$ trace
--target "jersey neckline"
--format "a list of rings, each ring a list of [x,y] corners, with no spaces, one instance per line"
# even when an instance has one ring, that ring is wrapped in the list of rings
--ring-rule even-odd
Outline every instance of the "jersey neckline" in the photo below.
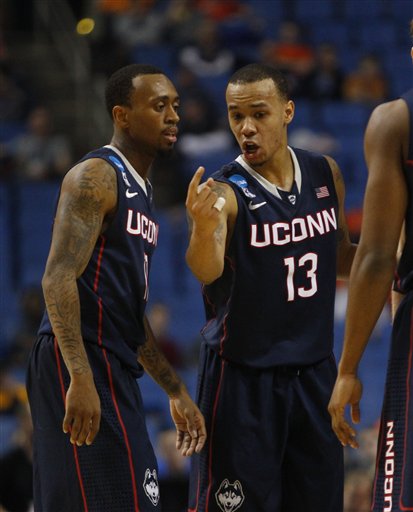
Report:
[[[110,144],[103,146],[106,148],[110,149],[116,153],[119,157],[121,157],[130,173],[137,183],[143,190],[144,191],[146,196],[148,196],[147,187],[147,183],[151,186],[149,180],[144,180],[138,173],[132,165],[120,150],[114,146]]]
[[[260,174],[251,167],[244,159],[241,154],[234,160],[239,164],[254,178],[269,192],[281,200],[283,200],[277,186],[273,184],[266,179]],[[301,194],[302,179],[302,175],[300,166],[297,158],[295,153],[291,147],[287,146],[290,153],[293,161],[294,171],[294,181],[296,184],[299,194]]]

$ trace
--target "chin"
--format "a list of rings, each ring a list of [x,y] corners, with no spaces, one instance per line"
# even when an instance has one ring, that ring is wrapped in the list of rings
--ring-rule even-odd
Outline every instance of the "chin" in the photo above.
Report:
[[[157,156],[162,158],[166,158],[170,157],[173,153],[174,151],[174,147],[172,146],[168,148],[162,148],[158,149],[157,154]]]

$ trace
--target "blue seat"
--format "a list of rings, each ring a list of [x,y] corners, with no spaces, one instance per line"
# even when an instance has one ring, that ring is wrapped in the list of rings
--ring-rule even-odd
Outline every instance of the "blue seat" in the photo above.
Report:
[[[294,101],[295,105],[294,117],[291,125],[290,125],[292,129],[303,127],[310,128],[314,126],[314,121],[316,118],[317,111],[317,107],[311,102],[303,99],[299,99]]]
[[[378,22],[378,21],[372,22],[360,26],[358,32],[357,43],[363,48],[365,52],[380,52],[383,50],[390,48],[395,48],[397,43],[397,30],[394,23],[382,21]]]
[[[26,128],[24,122],[14,121],[0,121],[0,142],[7,142],[19,135],[23,134]]]
[[[175,49],[171,46],[165,45],[136,45],[132,51],[132,62],[140,62],[153,65],[159,67],[168,76],[172,79],[174,79],[175,64],[174,66]]]
[[[28,183],[20,186],[19,193],[19,223],[18,227],[19,239],[19,244],[20,286],[25,287],[34,284],[39,284],[42,277],[50,245],[53,219],[54,206],[59,185],[56,183]]]
[[[353,22],[359,22],[361,19],[364,24],[366,20],[370,21],[387,15],[387,5],[385,1],[381,0],[346,0],[341,3],[342,13],[347,20]]]
[[[350,36],[349,33],[349,27],[345,23],[339,22],[330,22],[328,23],[324,22],[320,23],[315,22],[311,24],[309,38],[315,46],[324,43],[330,43],[339,49],[342,48],[348,48]]]
[[[362,104],[345,102],[325,102],[320,109],[320,120],[323,126],[334,134],[341,134],[347,132],[354,133],[355,130],[363,131],[366,126],[371,109]]]
[[[304,23],[304,22],[319,20],[321,19],[326,21],[334,18],[336,14],[335,3],[333,2],[322,0],[296,0],[294,10],[297,20]]]
[[[264,37],[268,37],[272,38],[276,35],[280,22],[284,20],[287,14],[284,0],[272,0],[271,4],[270,6],[268,0],[248,0],[247,2],[254,13],[256,14],[263,26],[262,30]]]
[[[1,334],[0,339],[0,357],[6,354],[9,348],[9,344],[14,333],[18,318],[19,313],[18,300],[17,281],[18,263],[15,258],[17,249],[16,243],[18,242],[15,226],[16,216],[15,203],[13,195],[15,192],[14,186],[2,184],[0,186],[0,330]]]

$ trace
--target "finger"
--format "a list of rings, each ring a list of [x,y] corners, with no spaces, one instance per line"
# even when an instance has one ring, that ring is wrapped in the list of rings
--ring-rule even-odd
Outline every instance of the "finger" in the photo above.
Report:
[[[200,452],[204,446],[207,438],[207,436],[205,428],[202,429],[201,428],[198,434],[198,440],[196,445],[195,450],[196,453],[200,453]]]
[[[197,171],[195,172],[193,177],[188,187],[187,201],[194,201],[196,198],[198,191],[198,187],[205,171],[205,168],[201,166],[202,167],[198,167]]]
[[[188,457],[190,457],[195,451],[195,450],[197,443],[197,436],[195,437],[192,435],[188,435],[186,450],[183,454],[184,455]]]
[[[63,432],[66,434],[71,432],[71,428],[73,420],[73,418],[71,414],[70,416],[66,410],[66,412],[62,426]]]
[[[184,432],[180,430],[177,429],[176,434],[176,449],[180,451],[183,446],[184,438]]]
[[[224,206],[225,206],[226,200],[224,197],[218,197],[218,198],[213,205],[213,209],[214,207],[217,211],[221,212]]]
[[[85,419],[82,422],[81,426],[76,442],[77,446],[82,446],[85,442],[88,435],[90,431],[91,425],[92,420],[90,418],[89,420]]]
[[[360,421],[360,416],[361,418],[360,411],[360,407],[358,402],[351,406],[351,416],[353,423],[354,423],[358,424]]]
[[[90,426],[89,432],[86,439],[86,444],[90,446],[93,442],[100,428],[100,414],[94,416],[91,421]]]
[[[74,444],[76,443],[79,437],[79,435],[82,429],[82,422],[80,418],[76,417],[75,417],[72,423],[71,429],[70,433],[71,433],[70,441],[73,445]]]
[[[195,416],[189,412],[187,408],[185,408],[183,413],[186,423],[187,431],[192,438],[196,438],[198,437],[198,433],[197,426],[195,420]]]
[[[358,448],[358,444],[355,438],[356,437],[356,433],[352,427],[343,419],[335,424],[333,424],[333,428],[342,445],[345,446],[349,445],[354,448]]]
[[[191,443],[191,437],[188,432],[185,432],[183,437],[182,448],[181,452],[183,456],[188,456],[188,451],[190,447]]]

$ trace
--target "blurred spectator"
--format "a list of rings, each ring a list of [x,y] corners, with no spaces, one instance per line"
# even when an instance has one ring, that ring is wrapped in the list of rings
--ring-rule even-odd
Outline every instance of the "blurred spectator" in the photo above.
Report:
[[[202,12],[209,18],[217,22],[221,22],[229,19],[239,15],[245,12],[246,7],[243,3],[238,0],[225,0],[224,2],[221,0],[196,0],[197,8]]]
[[[188,133],[195,134],[201,134],[215,130],[219,122],[217,108],[207,92],[202,88],[202,80],[198,80],[193,71],[184,66],[180,66],[177,71],[177,76],[176,81],[180,96],[180,109],[179,113],[180,117],[179,129],[180,137],[184,134]]]
[[[338,55],[336,47],[332,44],[324,43],[317,48],[316,57],[316,61],[314,67],[307,77],[304,78],[301,84],[299,94],[301,97],[305,97],[312,100],[340,100],[342,96],[342,90],[344,75],[339,62]]]
[[[165,303],[157,302],[151,306],[148,312],[148,318],[158,344],[168,360],[175,368],[181,368],[183,364],[183,357],[179,346],[170,334],[169,330],[170,324],[170,317],[171,313],[169,308]]]
[[[315,152],[334,155],[340,147],[338,140],[334,136],[329,133],[316,131],[309,128],[298,128],[292,131],[289,139],[292,146]]]
[[[27,396],[25,384],[16,379],[12,374],[13,366],[12,360],[8,355],[0,360],[0,417],[16,415],[20,406],[22,405],[27,406]],[[2,435],[1,442],[6,442]]]
[[[355,469],[347,472],[346,475],[344,490],[344,512],[370,512],[373,477],[374,470],[370,469]]]
[[[158,451],[159,475],[159,481],[163,511],[172,512],[186,512],[187,508],[188,492],[188,460],[180,454],[175,445],[176,439],[176,432],[173,428],[159,432],[157,447]]]
[[[343,85],[343,96],[345,100],[369,104],[375,104],[385,101],[388,96],[389,88],[389,84],[382,67],[380,60],[375,55],[365,55],[361,57],[355,70],[345,77]]]
[[[180,96],[180,115],[178,148],[186,157],[197,157],[200,153],[204,155],[222,150],[226,150],[234,144],[233,139],[226,125],[226,114],[220,111],[216,104],[209,93],[203,86],[203,79],[196,76],[194,72],[185,65],[181,65],[177,69],[176,83]],[[224,97],[224,91],[222,91],[222,97]]]
[[[191,44],[195,42],[196,37],[195,35],[206,17],[201,13],[192,0],[171,0],[166,10],[163,29],[163,40],[168,43],[171,43],[179,47]]]
[[[375,469],[375,464],[379,426],[379,422],[369,427],[358,432],[359,450],[353,450],[349,448],[345,448],[345,467],[346,473],[344,493],[344,512],[369,512],[370,510]]]
[[[19,404],[16,411],[17,423],[17,428],[12,438],[12,444],[9,450],[0,457],[0,510],[2,506],[6,512],[28,512],[32,510],[33,492],[33,479],[32,474],[33,470],[32,459],[32,425],[28,404]]]
[[[6,61],[2,60],[0,63],[0,121],[13,122],[23,120],[27,114],[30,100],[28,94],[20,84],[18,79],[15,76],[10,66]]]
[[[195,44],[183,47],[179,53],[178,57],[179,63],[192,70],[195,75],[199,77],[215,77],[232,73],[234,68],[235,58],[233,53],[222,45],[221,39],[216,24],[210,20],[204,20],[197,32]]]
[[[290,89],[290,93],[293,98],[299,95],[301,91],[301,82],[305,80],[314,67],[315,59],[314,51],[311,45],[305,42],[301,28],[296,22],[289,21],[285,21],[280,24],[277,35],[276,40],[265,39],[260,46],[260,53],[261,59],[264,63],[272,65],[280,69],[286,75],[289,82]]]
[[[27,128],[25,133],[11,140],[6,146],[6,151],[9,151],[15,163],[17,176],[24,180],[40,180],[61,179],[69,168],[72,161],[72,153],[71,146],[68,140],[64,135],[58,134],[53,131],[53,123],[50,110],[46,107],[42,106],[38,106],[30,112],[27,122]]]
[[[157,9],[157,0],[134,0],[127,9],[116,14],[113,18],[113,28],[116,39],[126,48],[131,50],[141,45],[154,45],[160,43],[162,37],[164,18],[164,13]]]
[[[17,330],[14,336],[14,341],[11,354],[12,363],[19,371],[24,372],[26,365],[28,356],[33,344],[36,339],[37,331],[43,315],[44,309],[44,301],[41,289],[37,286],[31,286],[21,291],[20,306],[20,319]]]

